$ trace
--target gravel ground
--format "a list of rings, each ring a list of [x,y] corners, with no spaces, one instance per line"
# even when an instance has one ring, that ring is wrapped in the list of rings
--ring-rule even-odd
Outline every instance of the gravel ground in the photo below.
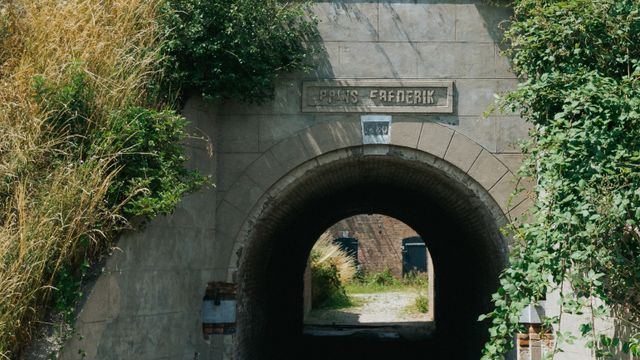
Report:
[[[380,323],[407,322],[429,321],[429,315],[408,310],[414,303],[418,294],[414,291],[410,292],[389,292],[370,294],[355,294],[351,296],[365,303],[360,306],[342,309],[328,310],[312,310],[304,321],[309,324],[330,324],[334,323],[344,325],[350,325]]]

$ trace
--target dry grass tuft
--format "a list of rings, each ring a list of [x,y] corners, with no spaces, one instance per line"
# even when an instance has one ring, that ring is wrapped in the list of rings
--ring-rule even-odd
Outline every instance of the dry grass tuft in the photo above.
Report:
[[[81,162],[73,149],[63,146],[67,140],[63,135],[52,138],[46,115],[34,100],[34,76],[41,76],[56,86],[68,83],[74,67],[86,75],[94,93],[90,105],[90,115],[84,119],[93,127],[99,127],[107,121],[108,114],[114,110],[145,103],[145,87],[159,62],[157,11],[159,0],[9,0],[0,4],[0,359],[16,358],[22,344],[29,340],[31,330],[44,311],[57,273],[60,268],[105,245],[106,236],[119,221],[115,210],[107,207],[103,199],[118,169],[114,167],[114,154],[107,151],[95,153]]]
[[[336,267],[341,283],[344,284],[352,280],[356,273],[356,267],[353,258],[333,242],[333,237],[328,233],[323,233],[314,245],[311,252],[312,268],[325,264],[331,264]]]

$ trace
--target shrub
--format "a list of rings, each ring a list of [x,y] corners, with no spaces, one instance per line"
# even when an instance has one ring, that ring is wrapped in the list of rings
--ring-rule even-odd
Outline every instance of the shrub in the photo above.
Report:
[[[333,264],[336,267],[338,276],[341,283],[345,283],[352,280],[356,273],[356,268],[354,259],[348,254],[338,245],[334,243],[332,237],[325,233],[317,240],[312,249],[310,256],[311,266],[327,263]]]
[[[640,173],[638,165],[640,158],[640,93],[638,85],[640,73],[640,3],[636,0],[573,0],[559,1],[515,0],[514,15],[504,39],[511,45],[507,52],[512,61],[514,71],[522,81],[518,88],[500,99],[500,108],[517,111],[531,124],[529,154],[521,170],[522,175],[535,180],[534,204],[528,217],[507,228],[514,238],[509,267],[502,273],[499,288],[492,298],[496,309],[480,319],[489,318],[491,339],[485,346],[483,360],[501,359],[513,347],[513,333],[523,330],[518,321],[520,313],[527,305],[540,303],[550,291],[559,293],[560,314],[546,318],[546,326],[562,324],[564,315],[587,314],[577,333],[559,332],[550,357],[562,350],[563,343],[579,336],[589,348],[594,358],[608,356],[621,350],[640,356],[637,340],[640,336],[637,326],[640,320]],[[611,315],[623,330],[612,333],[599,324],[600,318]]]
[[[163,48],[163,53],[166,58],[165,81],[173,88],[180,88],[185,91],[193,90],[202,94],[205,99],[213,100],[228,99],[260,103],[267,100],[273,96],[274,81],[278,73],[305,68],[305,60],[309,51],[304,40],[313,36],[315,27],[313,21],[306,15],[304,2],[298,1],[283,2],[276,0],[174,0],[166,2],[163,9],[164,30],[168,39]]]
[[[396,279],[389,268],[385,268],[383,271],[371,274],[365,277],[367,283],[371,285],[390,286],[396,285],[400,282]]]
[[[343,250],[338,245],[334,244],[331,237],[325,233],[320,238],[312,248],[310,256],[312,280],[312,303],[315,308],[336,308],[350,306],[352,303],[345,290],[344,283],[352,279],[356,271],[353,259]]]
[[[414,302],[416,310],[421,313],[426,313],[429,311],[428,302],[428,298],[425,296],[420,294],[415,298],[415,302]]]
[[[351,306],[351,301],[339,277],[336,265],[331,263],[323,263],[312,266],[312,303],[314,308],[336,308]]]
[[[203,183],[205,179],[196,172],[184,168],[185,159],[181,142],[187,135],[184,130],[187,120],[169,110],[157,111],[135,106],[112,114],[109,119],[109,127],[97,134],[99,151],[110,149],[118,152],[115,161],[120,169],[109,189],[108,200],[111,205],[123,204],[122,213],[127,219],[136,216],[149,217],[159,214],[167,214],[172,212],[183,194],[193,190]]]
[[[428,273],[426,272],[411,271],[404,276],[402,280],[402,284],[407,286],[422,287],[426,287],[428,284]]]

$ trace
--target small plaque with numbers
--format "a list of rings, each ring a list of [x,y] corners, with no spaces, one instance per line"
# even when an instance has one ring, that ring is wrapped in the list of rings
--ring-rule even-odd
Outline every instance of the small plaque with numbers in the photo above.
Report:
[[[390,144],[391,126],[391,115],[362,115],[361,119],[363,140],[363,144]]]

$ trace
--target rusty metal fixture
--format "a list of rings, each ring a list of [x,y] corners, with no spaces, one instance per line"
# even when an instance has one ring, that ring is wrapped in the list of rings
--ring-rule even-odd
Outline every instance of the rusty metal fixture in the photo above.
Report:
[[[209,282],[203,299],[202,310],[202,319],[203,333],[206,339],[209,335],[221,334],[233,334],[236,330],[236,284],[224,282]]]

